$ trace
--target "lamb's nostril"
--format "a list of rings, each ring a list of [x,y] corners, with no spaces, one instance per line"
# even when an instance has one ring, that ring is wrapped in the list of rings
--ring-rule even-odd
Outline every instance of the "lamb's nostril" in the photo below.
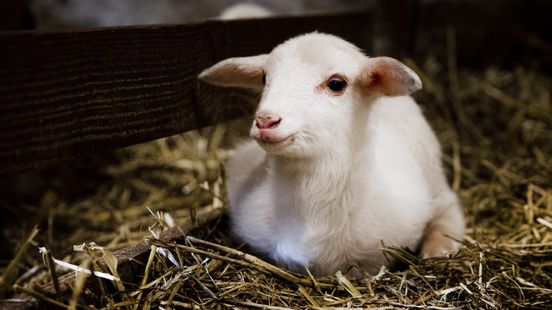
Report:
[[[275,128],[279,125],[281,121],[281,117],[261,116],[257,116],[256,119],[256,126],[261,129],[271,129]]]

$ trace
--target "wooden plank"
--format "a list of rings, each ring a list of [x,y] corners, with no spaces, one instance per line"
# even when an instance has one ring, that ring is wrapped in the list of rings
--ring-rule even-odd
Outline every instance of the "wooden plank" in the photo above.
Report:
[[[365,48],[369,48],[368,29],[369,12],[323,16],[276,18],[267,20],[215,21],[192,25],[168,25],[137,27],[120,27],[74,31],[41,32],[37,31],[0,33],[0,173],[30,168],[39,168],[82,155],[150,140],[209,125],[241,115],[249,109],[236,93],[230,94],[196,82],[196,75],[203,69],[223,58],[267,52],[283,40],[298,34],[318,30],[346,37]]]

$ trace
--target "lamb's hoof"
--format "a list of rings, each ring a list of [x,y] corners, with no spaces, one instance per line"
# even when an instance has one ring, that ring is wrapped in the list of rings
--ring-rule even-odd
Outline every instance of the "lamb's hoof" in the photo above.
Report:
[[[430,238],[426,239],[423,245],[421,253],[423,259],[435,258],[440,257],[447,257],[457,252],[459,248],[458,242],[447,237],[442,235],[434,235]]]

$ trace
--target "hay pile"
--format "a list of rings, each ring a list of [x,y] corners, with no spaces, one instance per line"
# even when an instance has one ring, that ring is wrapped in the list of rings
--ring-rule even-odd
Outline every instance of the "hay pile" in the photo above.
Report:
[[[448,259],[423,260],[401,249],[385,248],[385,252],[403,262],[403,266],[394,270],[381,269],[380,273],[363,279],[348,279],[341,274],[327,278],[314,278],[295,275],[248,254],[245,247],[230,237],[226,219],[219,216],[224,205],[224,181],[221,163],[229,154],[225,149],[245,126],[229,125],[161,140],[117,151],[117,163],[103,168],[104,178],[94,193],[69,203],[55,190],[44,191],[39,206],[26,207],[42,210],[41,231],[16,260],[19,274],[5,264],[2,269],[4,282],[3,293],[12,297],[11,284],[15,284],[15,291],[33,295],[45,305],[134,309],[154,307],[161,309],[180,308],[264,308],[269,309],[339,307],[364,307],[428,309],[552,309],[552,105],[551,100],[552,78],[535,70],[520,67],[513,70],[489,69],[483,72],[447,70],[432,58],[416,68],[424,82],[424,91],[416,96],[443,144],[444,160],[454,189],[459,193],[465,207],[468,229],[463,246],[458,254]],[[83,273],[70,281],[60,276],[68,270],[55,265],[54,258],[123,278],[124,281],[101,280]],[[145,237],[151,238],[147,246],[156,250],[133,258],[132,268],[116,250],[140,243]],[[177,241],[153,239],[174,225],[194,226],[193,219],[204,220],[216,219],[190,231],[182,230]],[[51,279],[57,279],[57,296],[48,292],[56,291]],[[43,246],[48,249],[40,255],[36,246]],[[3,233],[13,239],[18,234]],[[82,245],[74,252],[72,245]]]

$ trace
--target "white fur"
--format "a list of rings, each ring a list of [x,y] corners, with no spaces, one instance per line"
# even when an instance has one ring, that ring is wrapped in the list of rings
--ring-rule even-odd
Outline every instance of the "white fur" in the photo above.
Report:
[[[262,131],[253,123],[250,135],[256,139],[239,146],[227,165],[227,184],[233,232],[252,247],[288,268],[301,272],[307,266],[314,274],[329,274],[355,266],[372,274],[388,262],[380,249],[381,244],[417,249],[426,235],[421,253],[425,257],[444,255],[455,251],[458,245],[442,234],[461,239],[464,228],[463,216],[456,196],[447,184],[440,160],[440,146],[434,134],[414,100],[408,96],[387,97],[382,94],[404,95],[421,87],[421,82],[414,72],[399,62],[389,58],[369,58],[348,42],[330,35],[313,33],[291,39],[278,46],[269,54],[246,58],[228,59],[204,71],[199,77],[214,84],[263,90],[257,114],[281,117],[281,123],[269,133],[278,143],[261,142]],[[337,73],[347,78],[348,86],[342,95],[332,94],[326,87],[327,78]],[[388,78],[385,83],[375,84],[377,74]],[[266,86],[262,87],[262,71],[266,72]]]

